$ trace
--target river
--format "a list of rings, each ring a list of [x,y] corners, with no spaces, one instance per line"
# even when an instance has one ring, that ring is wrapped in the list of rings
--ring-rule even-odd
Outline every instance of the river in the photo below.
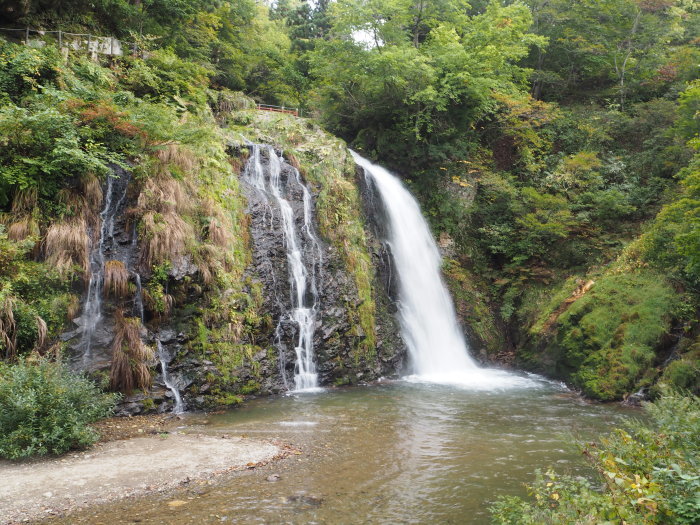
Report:
[[[382,382],[372,385],[252,400],[240,408],[217,415],[187,415],[180,431],[249,436],[258,439],[278,439],[294,445],[304,452],[254,470],[231,474],[209,485],[189,486],[173,494],[129,500],[71,516],[65,523],[156,523],[179,524],[202,523],[312,523],[335,524],[394,523],[488,524],[488,504],[500,495],[525,495],[524,483],[533,479],[535,469],[552,466],[561,471],[590,474],[574,441],[592,439],[630,412],[618,406],[589,404],[556,383],[527,377],[522,387],[488,391],[403,381]],[[186,502],[178,506],[167,505],[172,499]],[[279,481],[266,481],[272,474],[279,474]]]

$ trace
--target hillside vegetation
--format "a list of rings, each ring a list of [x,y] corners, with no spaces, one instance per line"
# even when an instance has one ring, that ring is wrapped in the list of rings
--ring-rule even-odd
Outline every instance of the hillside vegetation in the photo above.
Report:
[[[374,356],[376,312],[372,270],[351,163],[342,142],[321,131],[324,127],[359,151],[399,172],[419,198],[446,255],[445,274],[477,353],[485,360],[508,362],[562,378],[597,400],[620,400],[642,388],[653,394],[659,381],[696,391],[700,387],[698,317],[700,274],[699,12],[695,3],[679,0],[538,1],[280,0],[271,6],[255,1],[114,0],[47,2],[5,2],[0,9],[0,26],[111,35],[137,44],[138,53],[112,57],[59,49],[51,34],[23,43],[9,32],[0,42],[0,355],[9,363],[36,353],[56,359],[63,347],[59,337],[78,313],[88,277],[89,248],[103,198],[101,185],[115,166],[133,171],[128,219],[138,232],[147,321],[172,319],[187,332],[189,350],[214,364],[207,380],[216,403],[230,404],[259,388],[259,356],[271,353],[258,335],[270,329],[270,317],[262,309],[261,290],[246,272],[251,257],[245,212],[237,176],[246,156],[241,137],[274,143],[299,168],[318,196],[319,227],[325,239],[339,250],[358,295],[350,310],[363,335],[356,348],[358,358]],[[125,392],[149,387],[153,350],[139,341],[138,323],[125,309],[125,297],[131,293],[128,271],[112,261],[105,290],[116,306],[115,321],[119,335],[106,387]],[[252,102],[298,107],[313,123],[287,117],[259,117]],[[194,263],[197,273],[175,282],[169,277],[183,256]]]

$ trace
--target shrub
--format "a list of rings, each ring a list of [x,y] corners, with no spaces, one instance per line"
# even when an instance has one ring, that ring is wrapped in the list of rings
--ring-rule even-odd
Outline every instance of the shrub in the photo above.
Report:
[[[10,459],[16,459],[35,455],[60,454],[72,449],[84,448],[94,443],[100,437],[88,424],[109,415],[116,401],[116,396],[102,393],[90,380],[72,373],[62,365],[43,360],[37,363],[21,362],[14,365],[0,364],[0,456]]]
[[[654,403],[645,405],[648,421],[629,421],[623,429],[617,429],[598,444],[589,444],[584,450],[584,455],[589,459],[597,474],[597,484],[586,479],[557,474],[551,470],[537,475],[536,481],[528,489],[534,501],[511,496],[499,499],[491,508],[494,523],[503,524],[614,523],[657,524],[691,524],[700,522],[700,461],[697,456],[700,449],[700,398],[667,393]]]

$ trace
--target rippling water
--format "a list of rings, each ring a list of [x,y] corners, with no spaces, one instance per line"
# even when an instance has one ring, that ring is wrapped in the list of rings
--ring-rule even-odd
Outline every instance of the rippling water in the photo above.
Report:
[[[523,483],[532,480],[535,469],[551,465],[562,471],[588,472],[573,439],[592,439],[618,421],[626,413],[617,407],[587,404],[558,385],[523,376],[522,385],[499,391],[474,390],[406,381],[255,400],[234,411],[210,417],[193,416],[183,431],[236,434],[263,439],[280,439],[298,446],[304,453],[250,472],[241,472],[212,486],[190,488],[165,499],[154,497],[115,504],[66,519],[66,523],[320,523],[339,524],[388,523],[488,523],[488,504],[499,495],[525,493]],[[165,503],[175,497],[188,503],[173,509]],[[281,476],[278,482],[265,481],[273,472]]]

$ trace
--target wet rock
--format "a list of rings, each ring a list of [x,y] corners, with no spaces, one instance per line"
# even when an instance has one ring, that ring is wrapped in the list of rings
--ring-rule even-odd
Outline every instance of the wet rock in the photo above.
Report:
[[[640,389],[640,390],[626,397],[622,402],[623,405],[637,407],[641,407],[643,403],[649,399],[645,389]]]
[[[300,493],[287,497],[287,502],[301,504],[311,506],[320,506],[323,502],[323,498],[318,496]]]
[[[164,328],[159,331],[157,335],[158,340],[164,345],[168,345],[177,342],[177,338],[176,331],[170,328]]]
[[[272,474],[266,478],[266,481],[271,482],[276,482],[280,480],[281,478],[282,477],[278,474]]]
[[[185,277],[195,275],[198,271],[198,267],[193,263],[191,255],[187,254],[178,258],[174,258],[168,275],[177,281],[181,280]]]

